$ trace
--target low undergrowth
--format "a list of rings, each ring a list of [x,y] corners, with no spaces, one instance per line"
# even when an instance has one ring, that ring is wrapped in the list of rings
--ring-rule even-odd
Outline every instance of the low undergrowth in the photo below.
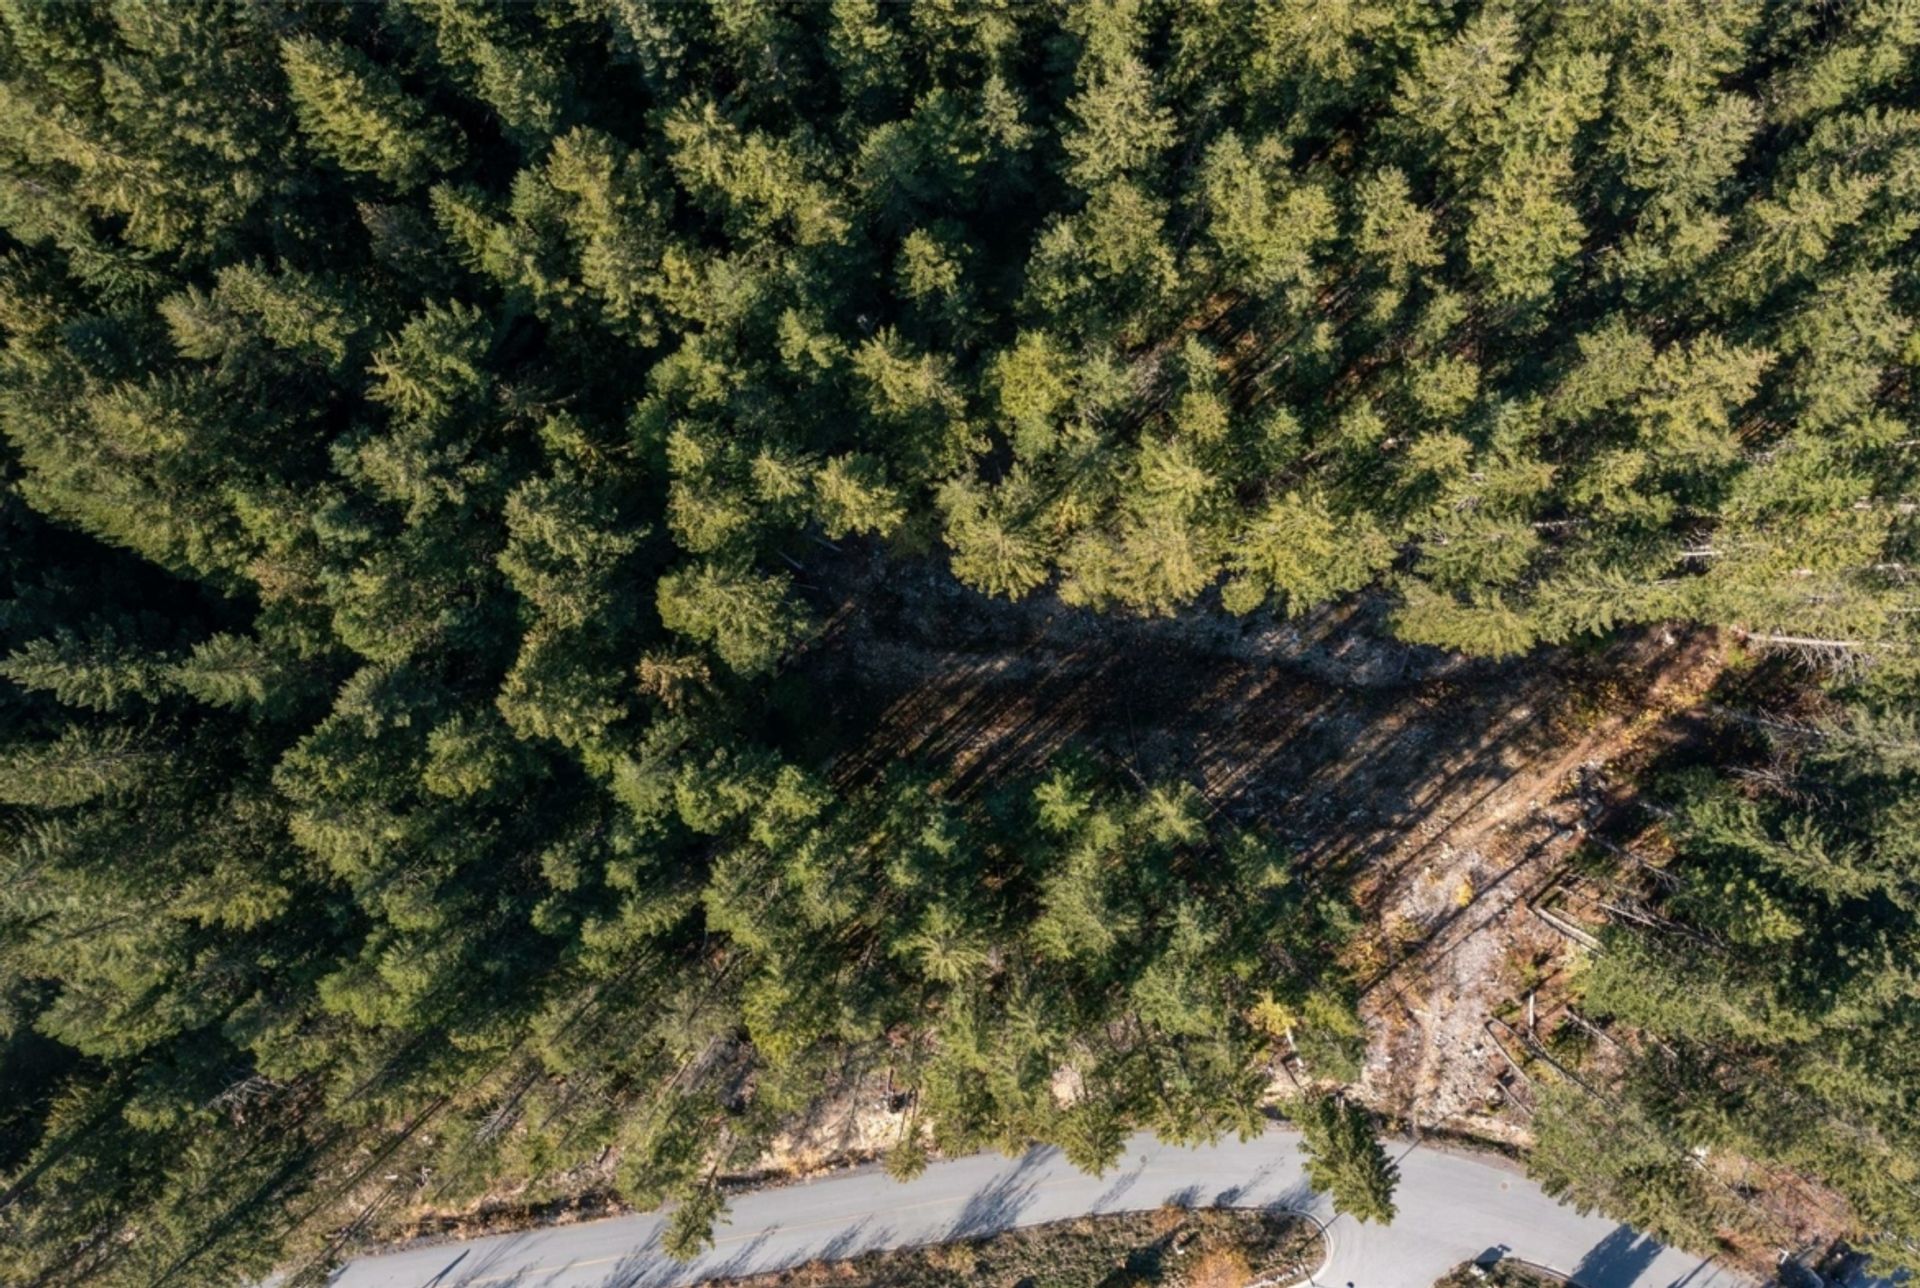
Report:
[[[1469,1262],[1463,1264],[1435,1283],[1433,1288],[1565,1288],[1571,1282],[1558,1276],[1509,1259],[1504,1259],[1490,1265]]]

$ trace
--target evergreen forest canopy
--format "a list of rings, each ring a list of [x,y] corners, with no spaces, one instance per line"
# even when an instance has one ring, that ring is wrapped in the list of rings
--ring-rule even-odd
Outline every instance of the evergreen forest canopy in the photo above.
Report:
[[[1356,1072],[1355,984],[1339,965],[1355,916],[1269,836],[1215,817],[1189,787],[1134,782],[1089,759],[958,796],[927,766],[847,785],[810,737],[817,698],[781,675],[818,615],[794,568],[851,539],[937,557],[980,593],[1121,613],[1299,614],[1361,592],[1386,595],[1401,640],[1492,656],[1677,618],[1839,662],[1812,720],[1668,784],[1679,936],[1618,928],[1590,980],[1590,1006],[1661,1035],[1609,1111],[1645,1131],[1593,1131],[1577,1098],[1543,1126],[1539,1166],[1566,1192],[1699,1244],[1726,1203],[1671,1147],[1707,1141],[1825,1179],[1896,1262],[1920,1239],[1920,872],[1913,593],[1920,12],[1900,0],[1438,6],[1412,0],[1085,3],[397,2],[386,6],[0,2],[0,829],[0,1281],[24,1284],[219,1283],[318,1260],[415,1181],[448,1202],[617,1153],[627,1199],[679,1198],[674,1245],[695,1250],[721,1206],[716,1185],[837,1074],[885,1066],[939,1148],[1052,1140],[1089,1167],[1111,1161],[1132,1124],[1195,1139],[1253,1124],[1276,1042],[1334,1081]],[[925,1158],[911,1132],[890,1161],[908,1174]]]

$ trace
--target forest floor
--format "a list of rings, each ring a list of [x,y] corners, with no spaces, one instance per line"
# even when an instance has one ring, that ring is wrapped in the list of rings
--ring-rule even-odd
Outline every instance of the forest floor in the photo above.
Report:
[[[1165,620],[1091,614],[1042,595],[1015,605],[966,591],[937,562],[889,560],[851,550],[810,570],[826,624],[796,662],[796,677],[832,699],[834,744],[862,748],[835,765],[840,779],[857,782],[903,760],[939,767],[961,792],[1011,773],[1036,770],[1068,745],[1092,750],[1147,780],[1187,780],[1234,821],[1265,823],[1295,848],[1303,868],[1349,883],[1371,925],[1350,963],[1364,981],[1368,1048],[1360,1094],[1376,1108],[1411,1125],[1517,1147],[1527,1143],[1526,1109],[1506,1087],[1513,1075],[1485,1026],[1537,988],[1548,1003],[1572,943],[1530,911],[1599,818],[1627,807],[1620,770],[1698,728],[1689,713],[1726,664],[1727,650],[1714,632],[1641,631],[1603,648],[1543,649],[1509,662],[1476,661],[1388,639],[1376,600],[1290,622],[1198,610]],[[844,1087],[768,1155],[770,1171],[804,1171],[835,1156],[870,1154],[898,1137],[883,1086]],[[1277,1097],[1293,1084],[1277,1073]]]

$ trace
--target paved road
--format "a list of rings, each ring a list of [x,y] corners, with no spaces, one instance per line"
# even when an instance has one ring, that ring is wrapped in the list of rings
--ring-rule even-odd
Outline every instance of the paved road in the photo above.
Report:
[[[346,1265],[334,1278],[335,1288],[665,1288],[879,1248],[944,1240],[1097,1212],[1150,1208],[1166,1202],[1296,1207],[1326,1221],[1333,1253],[1315,1281],[1328,1288],[1426,1288],[1450,1267],[1501,1244],[1512,1254],[1572,1274],[1587,1288],[1753,1288],[1751,1280],[1638,1235],[1630,1228],[1559,1205],[1501,1161],[1402,1145],[1399,1215],[1392,1227],[1364,1226],[1340,1216],[1306,1188],[1294,1133],[1278,1127],[1255,1140],[1197,1148],[1170,1147],[1145,1134],[1133,1137],[1119,1167],[1100,1179],[1078,1172],[1049,1147],[1015,1160],[983,1154],[936,1163],[904,1186],[873,1167],[854,1170],[817,1181],[737,1196],[714,1249],[690,1266],[673,1263],[657,1248],[662,1221],[656,1216],[623,1217],[362,1258]]]

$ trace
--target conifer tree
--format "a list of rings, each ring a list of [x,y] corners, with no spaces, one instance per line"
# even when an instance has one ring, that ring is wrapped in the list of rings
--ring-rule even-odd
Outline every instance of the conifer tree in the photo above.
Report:
[[[1396,1212],[1392,1197],[1399,1173],[1374,1135],[1371,1123],[1364,1110],[1340,1097],[1314,1093],[1295,1106],[1293,1117],[1302,1132],[1302,1151],[1307,1155],[1306,1174],[1315,1188],[1330,1194],[1336,1210],[1361,1222],[1391,1223]]]
[[[1672,936],[1609,930],[1581,985],[1596,1019],[1648,1035],[1617,1093],[1628,1133],[1587,1141],[1593,1102],[1548,1098],[1538,1161],[1556,1187],[1693,1240],[1727,1218],[1652,1141],[1731,1152],[1829,1184],[1886,1259],[1914,1237],[1912,956],[1913,402],[1920,128],[1910,100],[1916,28],[1898,0],[1801,13],[1770,6],[1075,5],[503,5],[424,0],[373,8],[123,1],[112,6],[0,4],[0,1238],[0,1280],[121,1285],[259,1277],[379,1231],[389,1212],[613,1165],[631,1201],[682,1200],[675,1243],[698,1248],[718,1217],[717,1188],[834,1077],[897,1065],[916,1123],[898,1156],[1049,1140],[1096,1167],[1139,1125],[1190,1141],[1251,1127],[1277,1040],[1329,1080],[1355,1077],[1364,1031],[1337,955],[1354,915],[1269,836],[1238,833],[1179,793],[1076,765],[955,785],[947,764],[875,775],[855,746],[871,680],[817,684],[811,623],[869,622],[902,568],[1058,613],[1298,615],[1364,597],[1399,640],[1489,657],[1671,621],[1715,625],[1758,656],[1752,691],[1796,693],[1792,728],[1711,737],[1714,764],[1658,783],[1678,883],[1653,900]],[[1306,1107],[1329,1185],[1382,1216],[1392,1188],[1350,1104]],[[969,636],[979,600],[954,592],[938,630]]]
[[[737,672],[750,675],[770,670],[800,630],[802,617],[777,578],[705,562],[667,575],[658,584],[658,606],[662,622],[671,630],[711,646],[723,662]]]
[[[350,47],[334,45],[314,37],[295,37],[282,42],[282,61],[302,132],[322,155],[348,172],[368,174],[403,191],[421,183],[430,173],[447,168],[458,157],[459,137],[447,123],[436,120],[401,88],[395,76]]]

